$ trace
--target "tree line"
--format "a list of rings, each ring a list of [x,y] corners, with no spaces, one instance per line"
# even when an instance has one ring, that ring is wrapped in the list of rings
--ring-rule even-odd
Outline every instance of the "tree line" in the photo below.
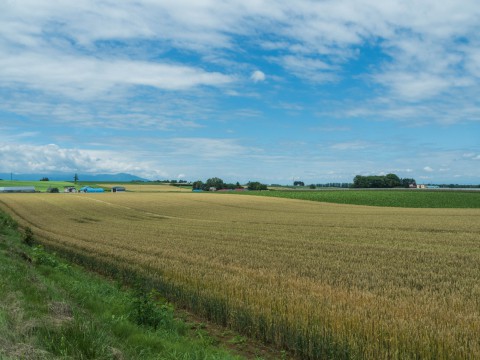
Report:
[[[357,188],[393,188],[398,187],[407,188],[416,186],[416,182],[415,179],[409,178],[400,178],[395,174],[388,174],[386,175],[382,175],[364,176],[358,175],[353,179],[353,183],[352,187]]]
[[[220,190],[227,189],[229,190],[242,189],[246,188],[238,182],[234,183],[236,184],[230,183],[226,183],[221,179],[217,177],[212,177],[214,178],[209,178],[205,183],[200,180],[193,182],[192,186],[193,190],[197,190],[210,191],[214,189],[216,190]],[[267,190],[267,185],[259,182],[248,182],[246,186],[248,190]]]

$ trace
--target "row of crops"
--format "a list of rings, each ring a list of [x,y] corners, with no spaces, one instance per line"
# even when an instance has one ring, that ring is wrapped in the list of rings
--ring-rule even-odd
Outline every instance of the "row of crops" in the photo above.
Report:
[[[119,197],[112,194],[81,194],[70,196],[49,196],[45,194],[33,194],[27,197],[14,194],[2,196],[0,203],[33,231],[46,244],[99,271],[120,276],[126,281],[143,281],[159,289],[167,298],[207,318],[273,345],[288,349],[303,359],[404,358],[428,358],[443,359],[480,357],[480,273],[477,268],[480,261],[480,209],[413,209],[362,207],[274,198],[231,195],[179,193],[150,194],[126,193]]]

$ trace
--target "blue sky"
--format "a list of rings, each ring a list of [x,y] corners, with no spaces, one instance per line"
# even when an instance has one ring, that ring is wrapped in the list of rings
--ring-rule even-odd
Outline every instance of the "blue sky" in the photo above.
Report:
[[[0,1],[0,172],[29,173],[111,173],[126,172],[151,179],[205,180],[216,175],[227,181],[257,181],[286,184],[298,179],[307,183],[350,182],[355,175],[396,173],[401,177],[413,177],[419,182],[480,184],[480,4],[477,0],[409,1],[344,0],[326,1],[197,1],[193,0],[120,2],[114,1]]]

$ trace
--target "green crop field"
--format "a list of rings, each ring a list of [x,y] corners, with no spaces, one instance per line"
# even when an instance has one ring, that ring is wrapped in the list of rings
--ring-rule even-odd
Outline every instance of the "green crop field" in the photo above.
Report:
[[[76,185],[72,182],[62,181],[18,181],[0,180],[0,187],[5,187],[28,186],[34,186],[36,191],[44,192],[50,187],[54,188],[56,187],[62,192],[65,186],[72,186]]]
[[[24,226],[28,226],[42,243],[96,270],[128,279],[133,276],[147,279],[169,300],[206,318],[278,347],[290,350],[302,359],[480,359],[480,209],[422,209],[347,205],[279,198],[208,193],[164,193],[86,194],[0,194],[0,207],[8,211]]]
[[[431,191],[427,190],[398,190],[307,190],[306,191],[292,190],[256,191],[238,193],[244,195],[254,195],[295,199],[344,204],[395,207],[420,208],[480,208],[480,191],[438,190]]]

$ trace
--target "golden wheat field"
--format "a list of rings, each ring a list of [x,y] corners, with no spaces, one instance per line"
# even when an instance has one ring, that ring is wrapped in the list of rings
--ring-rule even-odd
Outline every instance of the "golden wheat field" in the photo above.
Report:
[[[120,194],[1,194],[0,206],[14,214],[21,224],[30,226],[37,237],[54,248],[92,259],[91,264],[121,271],[129,269],[150,278],[170,300],[194,310],[200,315],[272,344],[289,349],[303,359],[407,359],[480,359],[480,209],[421,209],[387,208],[330,204],[288,199],[201,193],[126,193]]]

